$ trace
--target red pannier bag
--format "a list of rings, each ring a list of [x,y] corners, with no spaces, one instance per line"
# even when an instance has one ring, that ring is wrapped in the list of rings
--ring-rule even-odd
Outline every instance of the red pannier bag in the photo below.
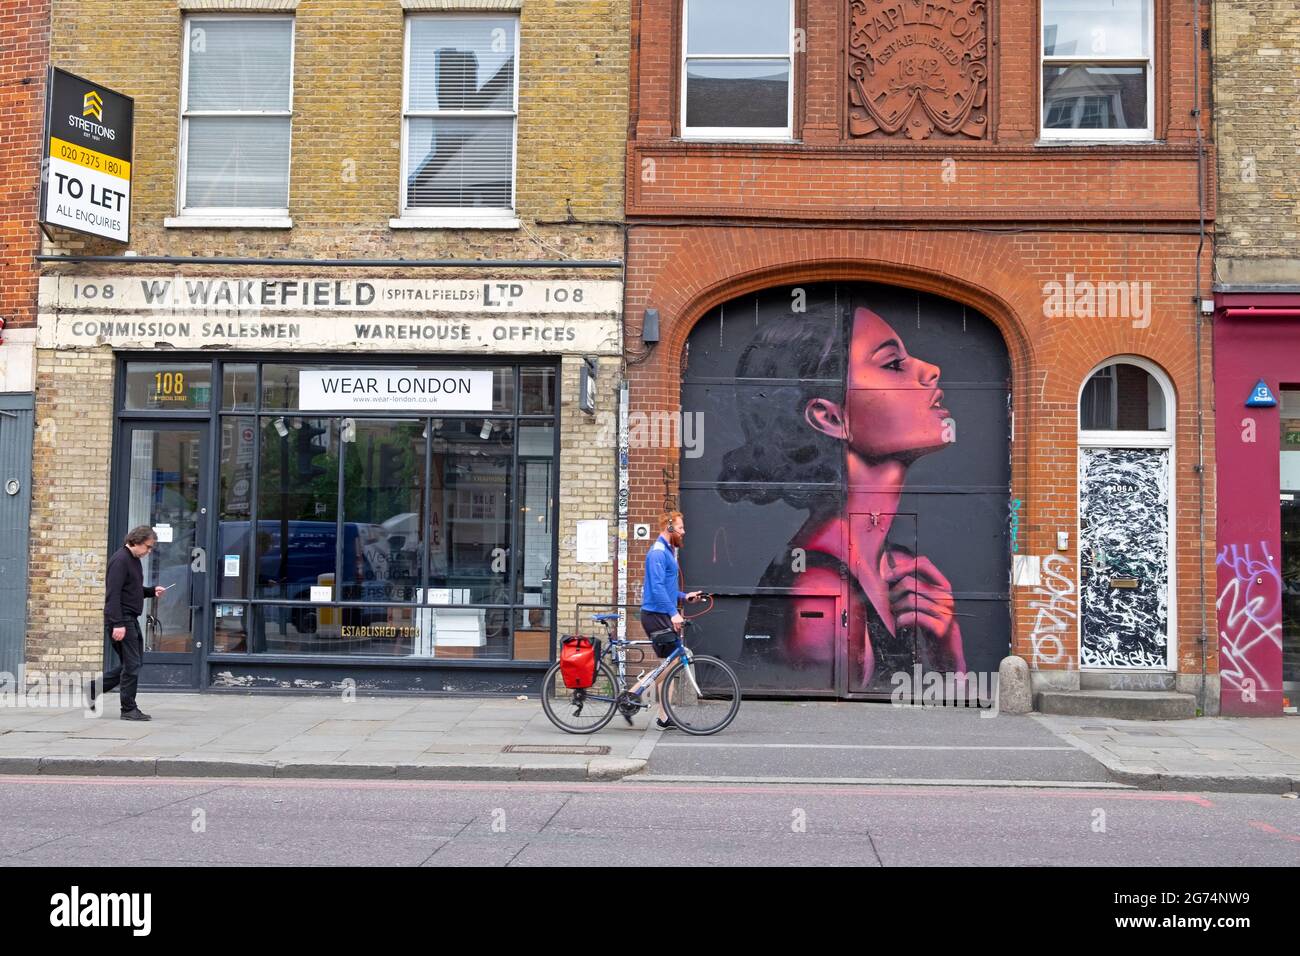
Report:
[[[572,689],[588,688],[594,684],[600,648],[600,641],[585,636],[576,635],[563,637],[560,658],[561,672],[565,686]]]

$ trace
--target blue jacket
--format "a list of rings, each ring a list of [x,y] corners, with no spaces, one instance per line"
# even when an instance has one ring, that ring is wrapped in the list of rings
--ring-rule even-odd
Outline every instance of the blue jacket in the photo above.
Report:
[[[662,534],[649,549],[646,559],[641,610],[672,615],[678,613],[678,603],[686,598],[686,594],[678,589],[679,570],[674,550]]]

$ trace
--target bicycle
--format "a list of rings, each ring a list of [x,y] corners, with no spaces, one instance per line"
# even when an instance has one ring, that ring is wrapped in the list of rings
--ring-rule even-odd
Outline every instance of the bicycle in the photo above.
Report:
[[[681,730],[691,735],[710,735],[725,729],[738,714],[741,698],[737,677],[727,664],[716,657],[691,653],[684,641],[649,673],[643,675],[629,688],[626,675],[626,648],[648,644],[652,641],[629,641],[613,637],[612,624],[619,619],[618,613],[594,614],[592,619],[606,628],[606,646],[597,662],[595,682],[588,688],[575,689],[564,686],[559,661],[543,677],[542,701],[545,714],[559,729],[572,734],[592,734],[602,729],[620,712],[630,726],[636,713],[653,705],[645,694],[659,675],[667,671],[662,687],[663,705],[669,719]],[[611,657],[617,668],[610,668]]]

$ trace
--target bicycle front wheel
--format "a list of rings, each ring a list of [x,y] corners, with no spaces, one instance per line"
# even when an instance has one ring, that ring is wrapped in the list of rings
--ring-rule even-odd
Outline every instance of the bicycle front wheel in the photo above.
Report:
[[[663,705],[669,717],[680,730],[693,735],[707,735],[719,732],[733,721],[739,709],[741,698],[737,677],[729,666],[717,658],[704,655],[695,655],[689,664],[679,660],[669,672],[663,684]]]
[[[563,731],[574,734],[589,734],[598,731],[608,724],[615,714],[616,706],[617,686],[614,674],[603,660],[599,666],[593,686],[582,689],[575,689],[565,686],[558,661],[544,676],[541,696],[544,711],[553,724]]]

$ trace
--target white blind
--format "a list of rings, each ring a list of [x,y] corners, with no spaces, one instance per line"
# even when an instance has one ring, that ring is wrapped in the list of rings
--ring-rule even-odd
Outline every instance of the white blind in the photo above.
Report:
[[[186,208],[227,207],[261,209],[280,209],[288,206],[288,180],[290,141],[290,117],[191,117],[188,121],[186,172]]]
[[[413,17],[409,25],[408,99],[410,112],[497,110],[509,111],[514,109],[516,22],[514,17]]]
[[[509,209],[513,204],[513,158],[514,118],[412,118],[408,120],[407,183],[407,206],[412,208],[429,207],[483,207]]]
[[[197,19],[189,23],[184,208],[205,208],[282,209],[288,206],[291,109],[292,22],[285,19],[242,18],[223,20]],[[189,115],[197,112],[217,112],[236,115]]]
[[[197,19],[190,23],[189,41],[188,111],[288,111],[290,107],[292,22],[286,19],[239,18],[228,20]]]

